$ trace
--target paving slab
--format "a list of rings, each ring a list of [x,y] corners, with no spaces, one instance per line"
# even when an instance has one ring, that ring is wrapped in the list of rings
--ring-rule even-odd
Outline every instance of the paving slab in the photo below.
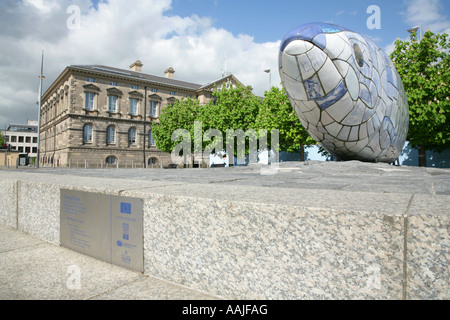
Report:
[[[14,229],[0,226],[0,300],[141,300],[213,300],[217,298],[164,281],[109,264],[64,248],[47,243]]]

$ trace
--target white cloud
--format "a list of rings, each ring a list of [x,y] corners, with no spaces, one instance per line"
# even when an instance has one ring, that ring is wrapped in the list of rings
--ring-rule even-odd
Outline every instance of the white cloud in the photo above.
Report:
[[[268,88],[269,77],[262,70],[272,69],[272,85],[279,85],[277,52],[279,47],[279,42],[257,43],[249,35],[235,35],[226,30],[213,27],[210,19],[194,15],[189,17],[172,16],[167,13],[171,5],[171,0],[148,0],[142,1],[112,0],[99,2],[97,10],[89,0],[76,1],[82,12],[80,28],[72,30],[68,28],[66,23],[69,16],[66,9],[76,2],[69,0],[7,0],[1,4],[0,21],[0,48],[4,48],[0,53],[0,128],[11,122],[21,122],[37,117],[36,102],[40,69],[41,50],[45,50],[45,89],[51,84],[66,66],[74,64],[102,64],[126,69],[133,62],[138,59],[144,63],[143,72],[163,76],[163,71],[171,65],[175,70],[177,79],[201,83],[207,83],[220,77],[227,55],[227,71],[236,75],[244,84],[253,86],[255,94],[262,95]]]
[[[423,28],[422,34],[426,29],[430,29],[434,33],[445,31],[450,29],[450,21],[448,17],[442,14],[443,4],[442,6],[441,0],[409,0],[405,1],[406,11],[402,12],[405,22],[410,24],[411,27],[419,25]]]
[[[60,5],[59,1],[55,0],[26,0],[24,1],[25,5],[29,5],[33,6],[44,13],[44,14],[48,14],[52,12],[56,11],[60,9]]]
[[[440,33],[444,32],[448,34],[450,33],[450,21],[447,16],[441,14],[443,6],[442,5],[441,0],[409,0],[404,2],[406,9],[400,13],[405,23],[407,23],[410,27],[421,26],[421,30],[420,32],[422,35],[428,29],[435,33]],[[384,50],[389,55],[395,48],[394,40],[393,42],[385,46]],[[399,40],[405,41],[409,41],[409,35],[408,37],[402,38]]]

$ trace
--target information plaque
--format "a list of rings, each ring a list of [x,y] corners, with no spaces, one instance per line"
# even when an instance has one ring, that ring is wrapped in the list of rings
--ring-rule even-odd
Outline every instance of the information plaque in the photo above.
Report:
[[[60,209],[60,241],[62,246],[107,262],[143,273],[143,199],[61,189]]]

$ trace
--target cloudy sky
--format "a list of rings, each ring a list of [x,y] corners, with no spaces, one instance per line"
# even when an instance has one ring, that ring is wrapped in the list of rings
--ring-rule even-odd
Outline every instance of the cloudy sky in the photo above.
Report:
[[[424,31],[429,28],[434,32],[450,31],[450,3],[446,0],[365,0],[319,0],[313,1],[293,0],[126,0],[0,0],[0,130],[10,123],[26,123],[27,119],[37,119],[37,107],[41,54],[44,49],[45,90],[68,65],[85,64],[100,64],[127,69],[131,63],[139,59],[144,63],[143,72],[162,76],[165,69],[171,66],[175,69],[177,79],[203,84],[220,78],[223,70],[233,73],[244,84],[253,86],[255,94],[262,95],[269,87],[269,75],[263,71],[270,68],[272,84],[279,85],[278,65],[278,50],[281,40],[286,33],[298,25],[309,22],[326,22],[338,24],[371,37],[381,48],[390,51],[396,38],[407,39],[409,34],[406,30],[415,25],[421,25]],[[375,12],[367,9],[373,4],[379,7],[379,29],[370,29],[367,21],[372,22]]]

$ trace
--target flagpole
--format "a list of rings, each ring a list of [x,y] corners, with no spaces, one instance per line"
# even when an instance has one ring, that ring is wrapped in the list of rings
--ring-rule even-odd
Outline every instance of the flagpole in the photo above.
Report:
[[[40,136],[41,118],[41,114],[42,94],[42,86],[43,80],[45,77],[43,75],[44,52],[45,51],[42,51],[41,68],[41,73],[39,77],[40,78],[39,93],[38,100],[39,104],[38,117],[38,135],[37,140],[38,144],[37,149],[37,155],[35,163],[36,168],[39,168],[40,156]]]

